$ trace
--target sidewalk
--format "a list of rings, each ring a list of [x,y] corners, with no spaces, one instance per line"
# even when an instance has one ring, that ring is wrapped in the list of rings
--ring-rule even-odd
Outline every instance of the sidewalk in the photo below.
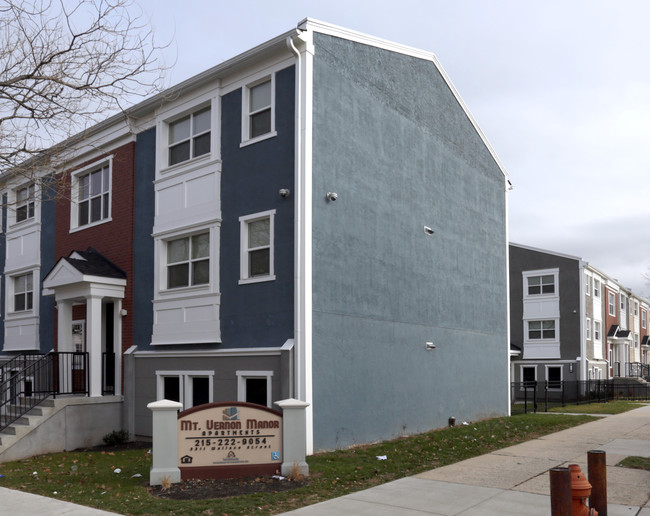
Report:
[[[341,515],[370,515],[375,516],[394,515],[415,516],[419,515],[508,516],[550,516],[550,499],[549,468],[579,464],[586,476],[587,470],[587,451],[597,449],[606,451],[608,516],[650,516],[650,471],[615,467],[616,463],[628,456],[650,457],[650,404],[638,409],[608,417],[491,453],[311,506],[305,507],[285,514],[310,516]]]
[[[469,516],[550,516],[550,490],[548,469],[576,462],[587,473],[587,451],[597,449],[607,451],[607,476],[608,516],[650,516],[650,471],[614,467],[616,463],[628,456],[650,457],[650,404],[638,409],[602,419],[471,459],[290,512],[285,514],[313,516],[329,515],[414,516],[420,515]],[[0,487],[0,513],[15,516],[98,516],[115,514],[58,500]]]

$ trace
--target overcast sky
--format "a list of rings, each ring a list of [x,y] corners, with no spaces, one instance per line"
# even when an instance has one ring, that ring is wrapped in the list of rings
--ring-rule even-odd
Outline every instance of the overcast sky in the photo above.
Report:
[[[510,241],[581,257],[641,295],[650,295],[650,285],[642,276],[650,267],[650,9],[648,0],[376,0],[372,1],[340,0],[211,0],[138,0],[160,39],[173,41],[164,54],[170,69],[167,86],[179,82],[290,29],[306,16],[435,53],[500,159],[515,188],[509,193]]]

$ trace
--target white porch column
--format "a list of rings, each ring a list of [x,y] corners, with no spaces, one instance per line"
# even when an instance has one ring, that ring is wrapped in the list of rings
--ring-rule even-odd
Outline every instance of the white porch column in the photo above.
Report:
[[[122,300],[117,298],[114,302],[114,315],[113,319],[114,335],[114,344],[113,349],[115,357],[115,388],[114,386],[116,396],[121,395],[122,391],[122,318],[121,314],[122,306]]]
[[[87,341],[87,350],[89,353],[89,396],[94,397],[98,397],[102,395],[102,297],[89,295],[86,299],[86,305],[87,331],[86,335]]]
[[[58,325],[57,334],[57,350],[60,352],[70,352],[74,351],[72,341],[72,301],[68,300],[57,300],[57,321]],[[72,361],[65,356],[59,356],[59,390],[62,392],[72,392],[72,372],[71,368]]]

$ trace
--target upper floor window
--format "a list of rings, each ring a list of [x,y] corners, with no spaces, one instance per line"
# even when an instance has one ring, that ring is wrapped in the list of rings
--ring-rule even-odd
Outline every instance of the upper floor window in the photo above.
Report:
[[[638,333],[634,333],[634,347],[637,348],[639,347],[639,335]]]
[[[34,184],[30,184],[30,185],[20,188],[16,192],[16,222],[20,222],[34,217],[35,211],[35,189]]]
[[[634,303],[634,315],[637,316],[639,315],[639,303],[640,302],[636,301]]]
[[[594,278],[593,282],[594,288],[594,297],[600,297],[601,287],[601,283],[599,279]]]
[[[593,322],[593,326],[594,340],[596,341],[600,341],[601,339],[601,322],[599,321],[595,321]]]
[[[591,320],[590,318],[586,318],[586,326],[585,324],[586,330],[586,338],[587,340],[591,340]]]
[[[608,312],[610,316],[615,316],[616,314],[616,307],[615,294],[611,292],[608,292]]]
[[[211,108],[207,107],[173,122],[169,123],[168,132],[169,158],[168,156],[169,166],[186,161],[192,158],[204,155],[210,152],[211,127]]]
[[[556,332],[556,320],[543,320],[541,321],[528,321],[528,336],[529,340],[555,340]]]
[[[82,172],[73,176],[73,198],[76,202],[73,203],[72,213],[73,217],[73,227],[81,227],[100,222],[109,219],[111,214],[111,166],[110,161],[89,171]]]
[[[275,85],[274,76],[271,75],[246,86],[243,90],[243,103],[242,112],[243,116],[242,125],[242,141],[245,143],[251,140],[263,139],[275,135],[274,98],[274,91]]]
[[[14,311],[16,312],[30,310],[33,308],[33,273],[30,273],[17,276],[13,278],[14,286]]]
[[[169,289],[200,285],[208,284],[210,279],[210,241],[209,232],[199,234],[168,241],[167,246],[167,288]]]
[[[641,322],[642,328],[646,328],[647,324],[647,311],[643,309],[641,311]]]
[[[620,297],[620,309],[621,311],[625,311],[626,309],[626,297],[621,294]]]
[[[585,274],[585,291],[586,295],[590,295],[591,291],[591,276]]]
[[[241,230],[240,283],[274,280],[274,221],[275,209],[271,211],[240,217]]]
[[[530,276],[527,279],[528,295],[530,296],[534,295],[551,294],[555,294],[555,277],[552,273],[548,275]]]

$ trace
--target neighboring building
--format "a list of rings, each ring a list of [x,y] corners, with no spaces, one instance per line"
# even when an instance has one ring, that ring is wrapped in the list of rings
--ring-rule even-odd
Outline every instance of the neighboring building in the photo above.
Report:
[[[514,382],[541,381],[552,382],[644,376],[648,369],[648,314],[650,306],[647,300],[636,295],[581,258],[510,243],[510,302],[511,346],[520,352],[511,354],[511,377]]]
[[[88,350],[89,396],[123,395],[122,427],[137,435],[151,435],[151,415],[146,404],[162,397],[181,401],[185,408],[212,401],[243,400],[272,407],[275,401],[292,397],[309,402],[307,451],[349,446],[445,426],[450,416],[471,420],[509,413],[506,197],[509,183],[503,169],[433,55],[312,20],[305,20],[294,29],[215,67],[98,125],[81,140],[67,145],[69,181],[55,200],[41,202],[30,186],[6,175],[5,190],[10,199],[3,217],[6,252],[2,252],[5,294],[2,349],[7,358],[18,352]]]

